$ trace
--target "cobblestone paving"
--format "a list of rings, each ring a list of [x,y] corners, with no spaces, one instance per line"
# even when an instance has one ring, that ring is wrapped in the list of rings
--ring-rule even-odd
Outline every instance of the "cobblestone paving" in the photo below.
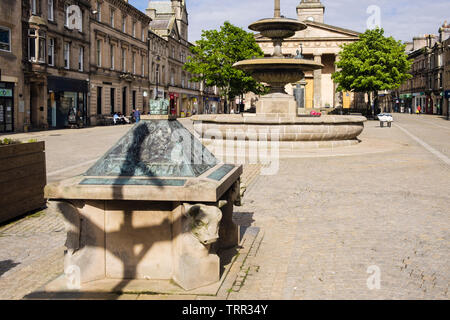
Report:
[[[236,215],[239,220],[262,228],[266,233],[256,256],[247,260],[243,270],[253,270],[239,291],[229,294],[229,299],[448,299],[449,271],[449,204],[450,168],[412,141],[397,128],[392,128],[389,134],[403,143],[406,148],[387,154],[362,155],[354,157],[282,160],[279,173],[274,176],[260,176],[246,196],[244,205]],[[380,271],[380,289],[369,290],[367,280],[371,274],[367,273],[370,266],[377,266]],[[376,128],[367,128],[369,135]]]
[[[240,225],[260,227],[262,231],[245,264],[229,299],[430,299],[448,299],[449,269],[449,205],[450,168],[394,126],[390,129],[378,129],[375,122],[368,122],[362,139],[376,138],[397,141],[400,148],[383,153],[354,155],[345,157],[313,157],[281,160],[279,174],[272,176],[260,176],[260,165],[245,165],[242,179],[247,188],[243,207],[236,208],[235,219]],[[48,210],[43,213],[0,227],[0,299],[19,299],[51,280],[62,272],[65,235],[62,219],[59,215]],[[448,124],[429,117],[424,124],[406,116],[398,116],[399,124],[447,156],[448,142],[435,136],[447,136]],[[369,290],[367,286],[367,269],[371,266],[379,266],[381,278],[380,290]]]
[[[34,215],[9,224],[0,228],[0,299],[19,299],[35,290],[60,274],[63,269],[63,254],[64,250],[63,246],[66,238],[63,221],[60,216],[49,210],[45,210]]]

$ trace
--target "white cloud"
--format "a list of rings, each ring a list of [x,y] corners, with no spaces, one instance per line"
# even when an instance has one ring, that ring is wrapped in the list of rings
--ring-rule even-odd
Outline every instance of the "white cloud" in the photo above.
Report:
[[[325,7],[325,23],[340,27],[362,32],[366,29],[366,21],[368,17],[366,10],[371,5],[378,5],[381,10],[381,25],[385,30],[387,35],[391,35],[395,38],[404,41],[409,41],[415,36],[430,33],[436,34],[439,28],[445,20],[450,21],[449,13],[450,6],[448,0],[435,0],[425,2],[421,0],[321,0]],[[273,0],[187,0],[190,27],[189,34],[190,42],[200,39],[202,30],[215,29],[220,27],[226,20],[247,30],[249,24],[259,19],[273,16]],[[287,17],[296,18],[296,7],[301,0],[281,0],[281,12]],[[143,11],[148,6],[148,0],[130,0],[130,3]]]

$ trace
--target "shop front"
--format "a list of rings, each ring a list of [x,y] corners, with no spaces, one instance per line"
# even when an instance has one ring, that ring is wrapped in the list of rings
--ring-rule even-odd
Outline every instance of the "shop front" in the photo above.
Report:
[[[14,132],[14,83],[4,82],[0,82],[0,132]]]
[[[179,105],[179,94],[177,93],[170,93],[169,91],[169,102],[170,114],[174,116],[178,116],[179,114],[179,109],[178,111]]]
[[[447,117],[447,120],[450,116],[450,90],[448,90],[444,92],[445,103],[444,104],[445,106],[444,113]]]
[[[198,102],[198,97],[190,95],[184,94],[182,96],[182,105],[180,117],[189,117],[193,115],[198,113],[198,107],[199,109]]]
[[[444,92],[436,92],[432,94],[433,104],[433,114],[438,115],[442,115],[444,99]]]
[[[188,95],[186,94],[182,94],[181,97],[180,113],[180,117],[182,117],[183,118],[188,116],[189,112],[189,104]]]
[[[220,98],[216,97],[205,97],[204,100],[204,104],[205,114],[215,114],[219,113]]]
[[[412,101],[413,95],[409,93],[407,94],[401,94],[400,97],[401,101],[400,102],[400,112],[403,113],[412,113]]]
[[[413,97],[412,110],[413,113],[416,113],[417,110],[419,105],[423,113],[424,107],[426,104],[426,100],[425,93],[423,92],[419,92],[417,93],[413,93]]]
[[[72,126],[84,126],[89,125],[88,121],[89,117],[87,105],[88,82],[80,80],[49,76],[47,80],[48,93],[47,116],[47,120],[49,127],[56,128],[62,128]]]

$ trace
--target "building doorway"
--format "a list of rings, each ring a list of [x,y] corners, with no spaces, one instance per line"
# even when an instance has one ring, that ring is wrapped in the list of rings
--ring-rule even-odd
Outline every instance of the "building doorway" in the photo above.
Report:
[[[115,88],[111,88],[110,91],[110,106],[111,114],[114,114],[115,112]]]
[[[127,88],[125,87],[123,87],[122,94],[122,111],[123,115],[126,115],[127,113],[127,102],[126,104],[127,96]]]
[[[97,87],[97,114],[100,115],[102,114],[102,87]]]
[[[13,121],[14,117],[14,111],[13,90],[13,86],[10,86],[4,83],[2,84],[0,83],[0,132],[12,132],[14,129]]]

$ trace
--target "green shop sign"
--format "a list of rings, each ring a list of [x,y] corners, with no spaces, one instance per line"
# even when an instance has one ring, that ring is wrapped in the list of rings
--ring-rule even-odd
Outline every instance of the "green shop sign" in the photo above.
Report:
[[[12,97],[12,89],[1,89],[0,87],[0,97]]]

